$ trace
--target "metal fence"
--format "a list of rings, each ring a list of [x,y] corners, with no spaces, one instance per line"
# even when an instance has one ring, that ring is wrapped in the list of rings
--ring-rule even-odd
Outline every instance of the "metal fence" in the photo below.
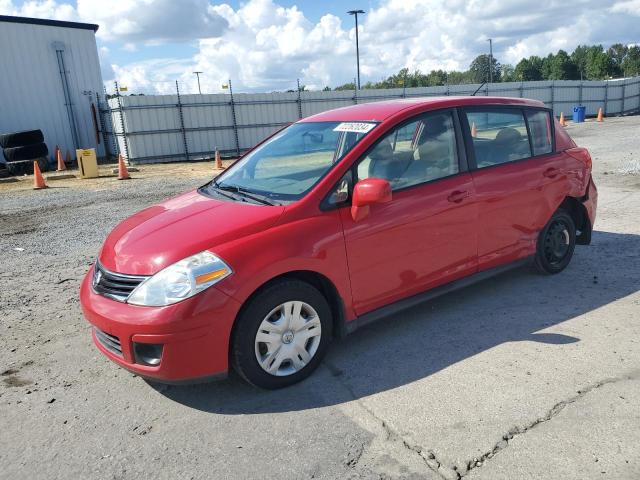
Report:
[[[603,81],[549,81],[508,83],[452,85],[432,87],[386,89],[370,90],[272,93],[256,94],[197,94],[181,95],[176,82],[176,95],[132,96],[118,96],[101,102],[102,132],[111,157],[121,153],[129,163],[148,163],[192,160],[211,158],[216,147],[225,157],[239,155],[282,126],[307,116],[331,109],[355,104],[390,99],[435,96],[464,95],[489,95],[538,99],[553,109],[555,115],[571,116],[575,105],[584,105],[588,116],[596,115],[598,108],[603,108],[605,115],[620,115],[640,112],[640,77]]]

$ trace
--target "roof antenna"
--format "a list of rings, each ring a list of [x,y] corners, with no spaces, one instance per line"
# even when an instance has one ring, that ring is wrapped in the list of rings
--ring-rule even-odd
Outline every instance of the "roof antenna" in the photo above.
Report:
[[[487,82],[483,82],[476,90],[471,96],[475,96],[480,90]]]

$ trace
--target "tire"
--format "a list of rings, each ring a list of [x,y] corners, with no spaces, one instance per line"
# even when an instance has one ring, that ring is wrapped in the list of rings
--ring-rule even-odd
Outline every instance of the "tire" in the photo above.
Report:
[[[32,131],[27,131],[3,134],[0,134],[0,146],[4,149],[19,147],[29,145],[42,143],[45,141],[41,130],[30,130]]]
[[[576,243],[576,228],[572,217],[564,210],[560,209],[556,211],[540,233],[538,239],[536,252],[534,260],[534,265],[537,271],[543,274],[557,274],[566,268],[572,259]]]
[[[20,147],[6,148],[3,151],[5,158],[7,162],[38,159],[40,157],[45,157],[49,154],[46,144],[42,143],[36,143],[36,144],[21,146]]]
[[[4,163],[0,163],[0,178],[5,178],[11,175],[9,171]]]
[[[7,163],[6,166],[8,171],[11,176],[20,176],[25,174],[25,170],[26,162],[16,162],[14,163]]]
[[[257,387],[267,389],[277,389],[292,385],[306,378],[315,370],[325,355],[332,337],[332,314],[326,299],[316,288],[307,283],[295,280],[283,280],[268,286],[248,301],[237,319],[231,344],[231,362],[237,373],[249,383]],[[284,315],[285,309],[290,312],[289,318]]]

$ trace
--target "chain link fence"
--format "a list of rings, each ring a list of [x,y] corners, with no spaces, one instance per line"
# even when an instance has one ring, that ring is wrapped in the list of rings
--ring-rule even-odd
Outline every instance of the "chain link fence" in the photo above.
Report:
[[[229,94],[181,94],[176,81],[176,95],[118,96],[107,99],[105,94],[100,100],[101,129],[107,148],[107,155],[113,157],[121,153],[130,164],[211,159],[216,148],[225,156],[238,156],[279,128],[305,117],[330,109],[368,102],[392,99],[437,96],[487,95],[538,99],[552,109],[557,117],[562,112],[570,119],[574,106],[585,105],[587,116],[595,116],[600,107],[606,116],[640,113],[640,77],[603,81],[549,81],[509,83],[450,85],[430,87],[343,91],[299,91],[280,93],[234,94],[229,83]]]

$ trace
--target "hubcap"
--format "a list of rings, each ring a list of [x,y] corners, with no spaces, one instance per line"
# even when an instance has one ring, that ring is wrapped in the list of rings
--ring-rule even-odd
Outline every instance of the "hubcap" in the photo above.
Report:
[[[556,264],[562,262],[568,253],[570,248],[570,236],[568,228],[564,222],[556,220],[550,225],[545,238],[544,247],[545,258],[552,264]]]
[[[318,314],[309,304],[299,301],[290,301],[282,304],[273,309],[262,321],[257,332],[255,340],[255,353],[257,361],[263,370],[274,376],[286,376],[291,375],[299,371],[309,363],[316,353],[320,343],[321,335],[321,324]]]

